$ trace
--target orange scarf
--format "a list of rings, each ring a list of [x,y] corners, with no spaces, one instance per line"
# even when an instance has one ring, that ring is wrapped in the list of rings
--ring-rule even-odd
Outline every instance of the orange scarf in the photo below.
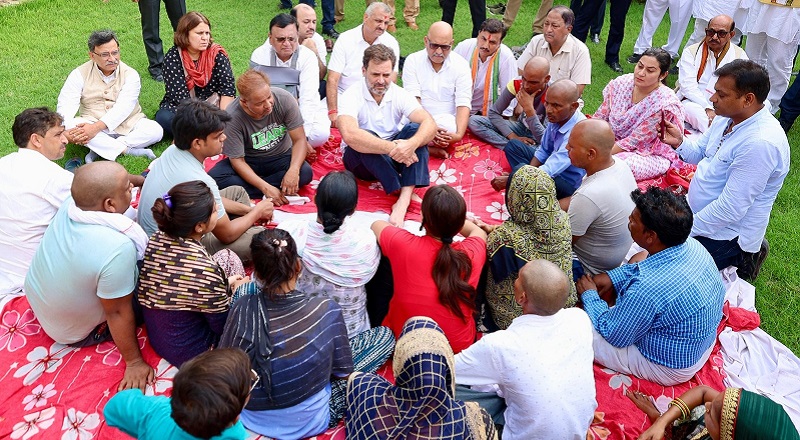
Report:
[[[484,80],[483,102],[482,107],[481,114],[487,117],[489,104],[494,102],[497,97],[497,83],[499,79],[499,58],[500,48],[489,58]],[[479,49],[476,45],[471,62],[472,65],[471,74],[474,84],[477,75],[479,63]]]
[[[228,55],[221,45],[214,43],[201,53],[197,63],[192,60],[187,50],[181,48],[180,52],[183,66],[186,73],[186,82],[188,90],[192,91],[195,86],[202,88],[206,86],[210,81],[215,63],[215,59],[218,53],[222,53],[227,57]]]
[[[701,48],[702,46],[702,51],[701,62],[698,70],[697,77],[697,81],[699,82],[702,76],[706,66],[709,54],[708,46],[706,42],[703,42]],[[715,68],[718,68],[721,61],[727,53],[730,47],[730,40],[720,53],[720,55],[716,59],[716,63]]]

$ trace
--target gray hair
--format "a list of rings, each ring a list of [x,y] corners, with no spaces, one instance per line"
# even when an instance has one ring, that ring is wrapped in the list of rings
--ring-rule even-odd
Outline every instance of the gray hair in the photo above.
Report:
[[[366,15],[371,17],[374,14],[378,12],[382,12],[391,16],[392,12],[390,7],[384,3],[380,2],[375,2],[366,7],[365,14]],[[377,10],[380,8],[380,11]]]
[[[93,32],[90,36],[88,40],[88,47],[89,51],[93,51],[98,46],[103,45],[113,40],[119,45],[119,41],[114,31],[108,30],[99,30]]]

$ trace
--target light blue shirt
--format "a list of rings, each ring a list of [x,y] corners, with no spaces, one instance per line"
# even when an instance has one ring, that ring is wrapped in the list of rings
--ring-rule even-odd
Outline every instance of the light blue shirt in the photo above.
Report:
[[[130,295],[135,287],[138,274],[135,245],[127,236],[109,227],[75,222],[69,218],[68,209],[71,199],[68,198],[59,210],[42,238],[40,245],[32,260],[25,282],[25,292],[34,313],[48,336],[60,343],[67,344],[78,342],[88,336],[96,326],[107,320],[101,299],[112,300]]]
[[[576,123],[586,119],[585,115],[582,112],[576,111],[571,118],[561,125],[553,123],[548,124],[544,132],[542,139],[542,145],[536,151],[535,156],[542,164],[539,168],[543,170],[549,175],[554,178],[560,175],[566,180],[571,183],[573,188],[578,188],[585,174],[585,170],[574,166],[571,162],[566,147],[568,139],[572,129]]]
[[[758,251],[766,231],[772,207],[789,169],[790,151],[787,138],[778,122],[765,107],[749,118],[733,127],[729,134],[723,134],[732,121],[728,118],[717,116],[707,131],[699,138],[685,140],[680,147],[676,150],[684,161],[699,164],[689,187],[687,199],[694,214],[694,221],[691,234],[718,240],[731,240],[737,237],[739,245],[743,251],[754,253]]]
[[[618,295],[615,307],[611,307],[600,298],[596,290],[587,290],[581,295],[585,310],[597,331],[611,345],[621,348],[633,345],[650,361],[668,368],[681,369],[695,365],[704,353],[715,341],[717,327],[721,319],[725,290],[722,280],[711,256],[705,248],[693,238],[688,238],[685,243],[662,250],[635,264],[628,264],[607,272]]]
[[[138,213],[138,221],[148,236],[152,235],[159,228],[153,217],[151,209],[156,199],[161,197],[177,184],[195,180],[201,180],[210,188],[217,204],[217,210],[218,218],[224,217],[225,211],[217,184],[206,172],[202,164],[188,151],[180,149],[174,145],[170,145],[151,167],[141,191]]]

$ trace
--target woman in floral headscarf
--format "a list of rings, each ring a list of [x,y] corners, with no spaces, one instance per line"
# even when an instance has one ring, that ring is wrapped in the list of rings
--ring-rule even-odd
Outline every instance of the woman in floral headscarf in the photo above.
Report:
[[[555,192],[555,184],[545,171],[529,165],[520,168],[509,179],[506,194],[506,204],[511,218],[498,227],[485,226],[489,233],[487,244],[490,271],[487,280],[486,297],[492,317],[496,325],[502,329],[507,328],[514,319],[522,314],[522,309],[514,300],[513,284],[517,277],[519,271],[527,262],[537,259],[545,259],[559,266],[572,280],[571,251],[571,232],[567,213],[561,210]],[[576,303],[577,297],[573,283],[566,306],[571,307]]]
[[[690,438],[694,440],[709,439],[718,440],[799,440],[800,436],[792,421],[782,406],[764,396],[738,388],[728,388],[721,393],[706,386],[699,386],[689,390],[671,402],[668,410],[655,420],[652,426],[639,437],[640,440],[658,440],[664,438],[665,430],[675,422],[687,419],[693,408],[705,405],[705,429]],[[638,400],[630,396],[639,407],[649,413],[651,408],[643,408]],[[651,405],[653,411],[657,414],[657,410]]]
[[[393,361],[394,385],[382,377],[373,374],[353,373],[348,380],[347,390],[346,437],[362,440],[403,439],[410,440],[496,440],[497,436],[492,418],[476,403],[455,401],[454,355],[449,343],[442,330],[435,321],[429,318],[417,316],[406,320],[396,346]]]

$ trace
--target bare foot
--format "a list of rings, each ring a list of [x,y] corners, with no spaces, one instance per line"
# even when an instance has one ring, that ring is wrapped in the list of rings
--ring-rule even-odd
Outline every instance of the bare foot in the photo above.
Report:
[[[402,228],[403,226],[408,205],[407,204],[403,205],[399,200],[392,206],[392,211],[389,218],[389,223],[394,226]]]
[[[500,191],[505,190],[507,185],[508,179],[508,174],[504,174],[496,177],[491,181],[491,185],[495,191]]]
[[[411,201],[415,202],[420,203],[422,202],[422,198],[417,194],[414,192],[412,192],[410,198],[411,196]]]
[[[428,147],[429,155],[430,157],[434,158],[443,159],[447,159],[449,158],[449,154],[447,153],[446,149],[439,147],[430,146]]]
[[[650,396],[640,392],[629,389],[626,392],[626,396],[642,411],[647,415],[651,422],[653,422],[661,415],[652,401]]]

